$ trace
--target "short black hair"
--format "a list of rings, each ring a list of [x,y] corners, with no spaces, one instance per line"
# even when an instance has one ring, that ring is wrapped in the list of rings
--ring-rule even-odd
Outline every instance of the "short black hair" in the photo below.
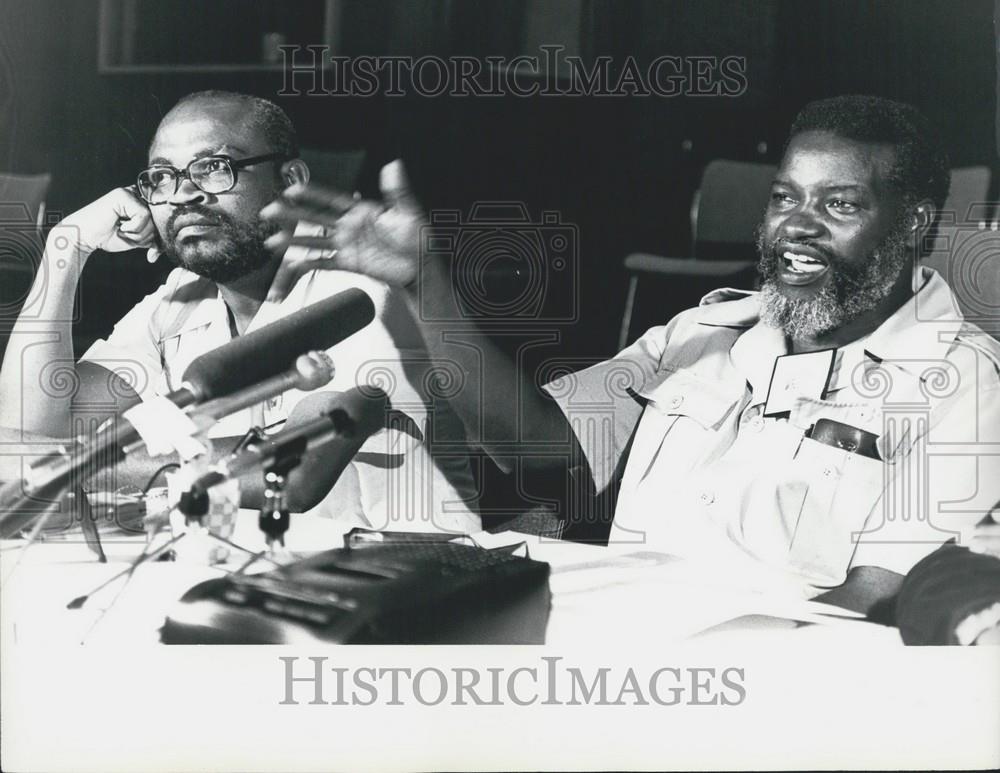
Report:
[[[896,164],[890,175],[890,181],[902,195],[906,205],[912,205],[924,199],[931,199],[939,211],[943,208],[950,186],[950,162],[939,135],[924,115],[911,105],[875,96],[844,95],[808,103],[798,114],[790,130],[789,141],[798,134],[808,131],[829,131],[843,138],[860,142],[889,144],[895,148]]]
[[[221,90],[203,90],[186,95],[178,101],[171,111],[190,103],[199,102],[236,102],[248,107],[249,124],[261,130],[273,152],[281,153],[290,158],[297,158],[299,154],[298,138],[293,125],[285,111],[276,104],[264,98],[240,93]]]

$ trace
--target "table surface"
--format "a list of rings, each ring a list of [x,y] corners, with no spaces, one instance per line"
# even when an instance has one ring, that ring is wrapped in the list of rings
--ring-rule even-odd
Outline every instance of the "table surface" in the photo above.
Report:
[[[698,636],[724,641],[777,637],[804,641],[851,642],[879,646],[902,646],[897,630],[859,620],[853,613],[797,597],[794,593],[751,591],[675,557],[628,546],[609,548],[548,540],[539,537],[508,532],[500,535],[480,534],[473,536],[484,547],[523,543],[532,558],[550,563],[552,603],[545,644],[571,646],[582,641],[594,644],[639,641],[670,643]],[[191,561],[143,562],[127,580],[121,578],[91,596],[81,609],[69,610],[66,605],[128,567],[145,545],[143,536],[101,537],[109,562],[101,564],[82,541],[46,541],[22,550],[23,542],[15,540],[0,542],[0,577],[3,583],[0,622],[4,644],[24,645],[62,643],[153,645],[159,642],[159,629],[173,604],[194,584],[238,568],[249,556],[235,552],[225,564],[210,566]],[[288,550],[297,555],[343,546],[344,527],[330,519],[294,515],[286,540]],[[265,548],[254,511],[240,511],[233,541],[255,553]],[[272,564],[259,560],[253,570],[267,571]]]

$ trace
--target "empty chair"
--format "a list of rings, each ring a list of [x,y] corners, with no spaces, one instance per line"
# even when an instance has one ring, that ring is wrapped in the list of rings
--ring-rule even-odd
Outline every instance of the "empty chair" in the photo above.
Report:
[[[28,222],[33,223],[39,230],[44,226],[45,212],[45,200],[51,181],[51,175],[46,173],[27,175],[0,172],[0,223],[9,224]]]
[[[725,285],[748,287],[752,285],[756,274],[755,230],[762,217],[777,167],[773,165],[716,159],[706,166],[691,205],[692,247],[687,257],[666,257],[644,253],[629,254],[623,263],[630,278],[619,338],[619,350],[628,344],[640,278],[656,276],[677,279],[678,285],[669,289],[669,300],[684,306],[696,302],[702,291]]]
[[[0,278],[0,358],[4,353],[7,344],[8,322],[15,319],[27,297],[42,250],[42,231],[45,221],[45,200],[51,180],[50,174],[26,175],[22,174],[0,173]]]

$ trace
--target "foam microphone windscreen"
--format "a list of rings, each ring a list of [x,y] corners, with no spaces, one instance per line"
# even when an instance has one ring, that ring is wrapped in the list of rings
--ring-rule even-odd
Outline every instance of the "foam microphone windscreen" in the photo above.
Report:
[[[312,305],[248,334],[237,338],[195,359],[184,372],[183,381],[190,385],[200,401],[228,395],[291,369],[299,356],[310,351],[328,349],[360,330],[374,319],[375,309],[371,298],[361,290],[353,288]]]

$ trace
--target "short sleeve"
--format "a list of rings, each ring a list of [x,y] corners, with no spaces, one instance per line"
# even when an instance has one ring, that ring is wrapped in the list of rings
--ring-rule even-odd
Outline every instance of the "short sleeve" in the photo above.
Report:
[[[156,330],[157,311],[163,307],[167,284],[161,286],[153,293],[148,295],[119,320],[108,337],[97,341],[79,358],[81,362],[91,362],[119,375],[127,381],[144,401],[156,393],[163,370],[162,360],[159,345],[160,337]]]
[[[579,371],[560,376],[542,387],[562,410],[575,435],[589,466],[596,491],[601,492],[612,483],[643,410],[644,401],[637,393],[655,373],[664,350],[668,327],[660,326],[650,330],[634,343],[613,358],[596,364]]]

